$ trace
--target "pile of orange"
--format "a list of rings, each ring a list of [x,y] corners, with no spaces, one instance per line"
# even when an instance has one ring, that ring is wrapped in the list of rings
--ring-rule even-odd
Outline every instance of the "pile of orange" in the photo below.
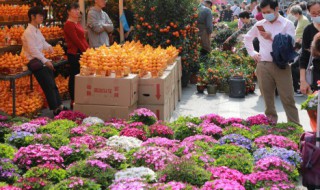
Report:
[[[7,32],[10,38],[10,45],[20,45],[22,44],[21,40],[22,34],[23,36],[24,30],[25,30],[23,26],[16,26],[14,27],[9,28],[11,29],[7,29]],[[6,30],[5,28],[4,30]]]
[[[63,49],[60,44],[57,45],[53,47],[54,52],[52,53],[48,52],[50,51],[43,50],[43,52],[44,56],[48,59],[50,59],[54,61],[60,61],[63,57],[65,53]]]
[[[69,79],[67,78],[62,77],[64,76],[59,75],[59,76],[55,78],[55,81],[58,88],[60,94],[63,94],[68,92],[68,83]]]
[[[11,53],[5,53],[4,55],[0,56],[0,73],[7,74],[15,74],[23,71],[28,69],[27,68],[26,66],[28,63],[28,61],[25,56],[21,55],[14,55]]]
[[[6,21],[4,22],[11,21],[28,21],[28,14],[27,16],[28,10],[31,8],[27,5],[20,5],[22,6],[14,5],[0,5],[0,21]]]
[[[80,60],[81,70],[81,75],[91,75],[95,74],[100,75],[107,75],[111,72],[115,72],[117,77],[125,76],[130,73],[140,74],[141,77],[149,72],[154,73],[153,76],[160,76],[161,74],[166,68],[168,64],[172,63],[172,60],[176,58],[179,52],[179,50],[172,46],[171,46],[166,49],[160,47],[154,48],[148,45],[144,46],[139,42],[127,42],[123,45],[114,44],[110,47],[102,46],[96,49],[89,49],[82,55]]]
[[[62,28],[58,26],[52,26],[48,27],[41,27],[40,30],[43,35],[44,36],[46,40],[54,39],[58,39],[63,37],[64,33]]]
[[[36,112],[42,108],[43,104],[43,100],[39,92],[35,91],[31,92],[32,91],[18,91],[16,94],[16,115],[20,116],[24,115],[28,115]],[[0,96],[1,96],[3,101],[0,101],[0,109],[8,114],[12,115],[13,111],[12,94],[10,91],[1,91]]]

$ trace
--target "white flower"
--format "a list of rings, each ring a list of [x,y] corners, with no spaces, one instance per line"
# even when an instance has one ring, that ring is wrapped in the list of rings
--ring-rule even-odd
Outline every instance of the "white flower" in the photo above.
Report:
[[[130,151],[132,149],[141,147],[142,141],[138,139],[133,137],[119,136],[114,136],[110,138],[109,138],[106,144],[111,147],[117,149],[121,149],[126,151]]]
[[[155,182],[156,180],[156,173],[152,170],[148,168],[144,167],[133,167],[135,168],[130,168],[123,170],[120,171],[115,174],[115,181],[124,179],[135,178],[141,178],[145,179],[149,182]]]
[[[82,123],[84,125],[91,125],[100,124],[104,124],[104,121],[101,119],[97,117],[87,117],[89,118],[85,118]]]

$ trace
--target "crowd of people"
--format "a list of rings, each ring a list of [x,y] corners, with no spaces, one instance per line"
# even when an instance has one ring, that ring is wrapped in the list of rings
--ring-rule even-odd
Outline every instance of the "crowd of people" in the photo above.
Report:
[[[275,97],[275,90],[279,95],[286,113],[288,121],[299,123],[299,118],[298,111],[295,105],[294,96],[300,96],[311,93],[317,89],[317,81],[320,80],[320,23],[320,0],[312,0],[293,3],[284,10],[280,9],[278,0],[253,0],[248,5],[244,0],[240,5],[237,0],[232,7],[229,3],[227,6],[214,6],[210,0],[200,2],[199,17],[198,23],[205,24],[204,20],[211,20],[215,24],[217,21],[208,11],[218,12],[220,16],[218,22],[229,22],[231,21],[238,22],[238,30],[229,37],[224,43],[228,43],[231,39],[243,36],[243,43],[249,54],[257,63],[256,73],[260,90],[265,102],[265,114],[276,123],[277,121],[277,114],[274,101]],[[211,24],[199,28],[201,34],[206,32],[210,37],[201,38],[202,52],[208,53],[212,50],[207,48],[211,42]]]

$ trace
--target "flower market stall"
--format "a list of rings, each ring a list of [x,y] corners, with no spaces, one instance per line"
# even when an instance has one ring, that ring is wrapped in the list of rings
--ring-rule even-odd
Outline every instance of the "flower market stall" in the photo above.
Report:
[[[290,123],[273,124],[263,115],[252,116],[246,119],[236,118],[224,118],[215,114],[211,114],[200,117],[181,117],[171,123],[158,121],[155,114],[147,109],[141,108],[131,113],[128,120],[122,120],[114,119],[106,121],[95,117],[89,117],[79,112],[64,111],[53,119],[41,118],[30,120],[26,118],[11,118],[5,115],[0,115],[0,189],[89,189],[97,190],[104,189],[118,190],[125,189],[199,189],[203,190],[222,189],[294,189],[299,176],[298,170],[301,160],[297,145],[300,136],[303,131],[300,126]]]

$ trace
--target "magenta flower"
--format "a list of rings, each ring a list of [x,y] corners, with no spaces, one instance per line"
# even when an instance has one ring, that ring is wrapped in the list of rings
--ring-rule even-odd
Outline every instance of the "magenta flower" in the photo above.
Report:
[[[144,108],[138,108],[140,109],[136,109],[133,113],[130,114],[131,117],[136,116],[152,117],[157,118],[157,117],[151,110]]]
[[[178,148],[178,150],[181,150],[182,148],[182,154],[186,155],[193,152],[194,151],[206,151],[208,150],[203,150],[203,147],[199,147],[197,144],[197,142],[205,142],[209,145],[207,146],[210,147],[214,145],[220,143],[212,137],[211,136],[201,135],[194,135],[196,136],[191,136],[184,139],[180,144]]]
[[[25,124],[22,124],[18,126],[12,126],[13,131],[18,132],[23,131],[31,133],[36,133],[36,130],[41,126],[37,124],[27,123],[23,123]]]
[[[241,185],[237,182],[232,180],[224,179],[220,179],[213,181],[209,181],[205,183],[201,190],[245,190],[244,186]]]
[[[29,122],[29,123],[33,124],[37,124],[38,125],[43,126],[48,124],[50,120],[50,118],[46,117],[41,117],[34,119]]]
[[[246,180],[245,175],[237,170],[228,168],[228,167],[223,166],[221,167],[211,167],[207,169],[209,171],[213,174],[212,175],[211,179],[214,180],[221,179],[225,179],[235,181],[237,181],[239,184],[244,185]]]
[[[264,136],[261,137],[257,138],[256,138],[254,142],[258,148],[271,147],[276,147],[285,148],[289,150],[293,150],[296,151],[298,150],[298,146],[296,143],[289,139],[283,136],[273,135],[268,135]]]
[[[151,126],[150,125],[149,131],[150,129],[150,136],[154,137],[158,136],[161,137],[172,138],[172,137],[174,133],[172,129],[167,126],[159,124],[155,124]]]
[[[172,162],[176,159],[178,159],[178,157],[176,156],[171,152],[166,149],[159,147],[143,147],[132,155],[134,158],[133,163],[139,166],[145,166],[150,168],[155,171],[157,171],[165,168],[168,164]]]
[[[28,169],[34,166],[40,165],[48,163],[55,164],[59,166],[63,166],[63,162],[64,162],[63,158],[60,156],[60,152],[56,150],[48,145],[34,144],[36,145],[30,145],[26,147],[21,147],[15,155],[14,159],[13,160],[20,168],[24,168]]]
[[[87,133],[88,126],[84,125],[80,126],[77,126],[79,127],[72,128],[70,132],[71,136],[81,136],[85,135],[86,131]]]
[[[23,190],[21,188],[9,185],[7,186],[0,187],[0,190]]]
[[[282,169],[286,171],[291,172],[293,171],[295,167],[278,157],[272,156],[271,157],[267,157],[259,160],[255,165],[255,171],[265,171],[270,170],[271,166],[273,168]]]
[[[226,126],[237,123],[238,124],[243,124],[244,122],[244,120],[240,118],[227,118],[229,119],[225,119],[221,124],[221,125]]]
[[[151,146],[156,146],[165,148],[173,152],[175,152],[178,148],[180,141],[178,140],[173,140],[165,138],[159,137],[153,137],[155,138],[150,138],[146,141],[142,143],[142,146],[146,147]]]
[[[134,137],[139,139],[143,141],[146,141],[147,140],[147,136],[145,135],[147,135],[145,131],[141,129],[135,128],[129,128],[128,127],[124,128],[120,133],[120,136]]]
[[[105,163],[99,160],[87,160],[87,162],[86,162],[89,166],[93,167],[97,166],[98,167],[102,170],[104,171],[108,168],[112,168],[109,164],[105,164]]]
[[[242,124],[237,123],[233,123],[232,122],[231,127],[234,127],[244,129],[250,131],[252,130],[248,127]]]
[[[71,146],[72,144],[77,145],[83,144],[88,145],[89,149],[100,148],[101,148],[107,145],[106,144],[107,139],[103,138],[105,137],[89,135],[85,135],[85,136],[76,137],[72,137],[70,142]]]
[[[216,114],[207,114],[209,115],[205,115],[200,117],[204,122],[209,123],[213,123],[217,125],[221,125],[225,120],[226,119]]]
[[[200,126],[202,129],[202,134],[204,135],[213,136],[219,138],[222,134],[222,130],[223,132],[222,128],[214,124],[210,123],[203,122]]]
[[[261,184],[265,182],[289,182],[288,177],[288,175],[284,172],[280,170],[267,170],[269,171],[264,171],[260,172],[252,173],[246,176],[246,178],[251,184],[256,185],[259,181],[259,184]]]
[[[147,189],[148,185],[145,181],[144,179],[140,178],[127,178],[125,179],[121,179],[116,181],[110,186],[109,187],[110,190],[126,190],[130,189],[135,190],[140,190]]]
[[[266,116],[262,114],[258,114],[260,115],[252,116],[247,118],[246,123],[249,125],[247,126],[260,125],[271,125],[273,124],[271,120]]]
[[[77,123],[77,124],[81,124],[84,118],[85,119],[87,117],[86,115],[80,112],[74,111],[76,112],[72,111],[61,111],[59,115],[55,116],[56,117],[54,119],[58,120],[65,119],[71,120]]]

